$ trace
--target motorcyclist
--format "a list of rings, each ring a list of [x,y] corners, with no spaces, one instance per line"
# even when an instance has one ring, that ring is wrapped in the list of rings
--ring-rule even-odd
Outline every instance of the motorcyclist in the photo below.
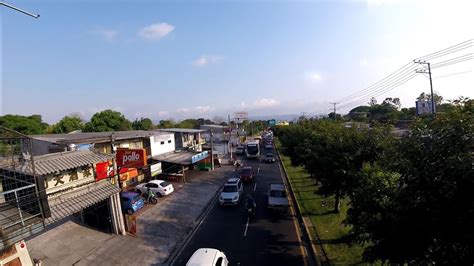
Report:
[[[254,199],[250,196],[247,197],[246,206],[247,212],[253,216],[254,217],[255,217],[256,211],[256,203]]]
[[[147,196],[146,201],[149,202],[150,202],[150,201],[154,196],[154,194],[150,187],[147,187]]]

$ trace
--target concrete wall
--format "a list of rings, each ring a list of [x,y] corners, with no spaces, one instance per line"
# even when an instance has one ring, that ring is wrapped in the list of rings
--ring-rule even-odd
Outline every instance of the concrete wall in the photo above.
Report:
[[[174,133],[170,133],[170,134],[154,136],[150,136],[151,155],[154,156],[159,155],[170,152],[175,151],[175,142]]]

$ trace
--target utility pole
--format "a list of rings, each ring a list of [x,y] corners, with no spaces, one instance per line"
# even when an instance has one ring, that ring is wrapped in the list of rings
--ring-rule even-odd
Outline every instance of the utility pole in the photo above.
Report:
[[[33,14],[29,12],[25,11],[21,9],[11,5],[4,2],[0,2],[0,5],[7,7],[22,13],[37,19],[38,18],[41,16],[38,14]]]
[[[330,104],[333,104],[333,111],[334,115],[334,119],[335,121],[337,117],[336,116],[336,109],[337,111],[336,105],[339,103],[337,102],[334,102]]]
[[[435,106],[434,95],[433,91],[432,78],[430,64],[429,62],[418,60],[414,60],[414,63],[420,64],[427,65],[428,71],[415,69],[417,70],[415,70],[416,73],[429,74],[430,85],[431,95],[431,105],[432,103],[431,110],[433,115],[437,115],[435,113]]]
[[[210,134],[211,146],[211,170],[214,170],[214,160],[213,145],[213,134],[212,130],[209,130]]]

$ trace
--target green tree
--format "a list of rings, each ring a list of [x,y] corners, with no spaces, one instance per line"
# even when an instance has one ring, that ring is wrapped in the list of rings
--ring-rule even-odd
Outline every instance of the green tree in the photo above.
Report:
[[[93,115],[90,121],[86,123],[84,128],[86,132],[97,132],[116,131],[120,131],[131,130],[131,122],[124,117],[124,115],[117,111],[112,110],[108,109],[97,113]]]
[[[180,122],[180,123],[176,125],[176,127],[183,128],[194,129],[198,129],[200,125],[199,126],[199,121],[196,119],[186,119]]]
[[[174,128],[176,125],[175,121],[170,119],[171,120],[160,120],[159,123],[159,127],[162,128]]]
[[[358,239],[368,244],[364,254],[365,258],[371,260],[387,260],[394,263],[468,265],[474,261],[474,232],[472,228],[474,221],[474,206],[472,198],[474,169],[472,165],[474,160],[474,126],[474,100],[462,99],[454,102],[454,108],[451,112],[439,114],[433,119],[419,119],[409,134],[398,141],[379,163],[380,167],[364,170],[358,179],[360,183],[351,195],[351,208],[348,219]]]
[[[139,119],[134,119],[136,120],[132,122],[132,128],[135,130],[150,130],[154,128],[154,126],[152,120],[148,118],[143,118],[143,117]]]
[[[8,114],[4,116],[0,116],[0,125],[7,128],[12,129],[21,133],[29,135],[34,134],[43,134],[49,124],[43,122],[41,115],[37,115],[25,116]]]
[[[54,125],[53,124],[52,132],[55,133],[67,133],[71,132],[75,130],[82,130],[84,127],[84,123],[82,119],[79,115],[69,115],[71,116],[66,116],[62,118],[59,122]]]

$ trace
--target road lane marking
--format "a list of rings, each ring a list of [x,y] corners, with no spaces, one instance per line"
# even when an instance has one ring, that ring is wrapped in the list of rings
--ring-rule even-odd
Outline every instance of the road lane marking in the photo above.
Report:
[[[255,191],[256,191],[257,183],[255,183],[254,190]]]
[[[250,217],[248,217],[245,230],[244,233],[244,237],[246,237],[248,228],[249,222]]]
[[[258,168],[257,174],[259,174],[260,170],[260,168]]]

